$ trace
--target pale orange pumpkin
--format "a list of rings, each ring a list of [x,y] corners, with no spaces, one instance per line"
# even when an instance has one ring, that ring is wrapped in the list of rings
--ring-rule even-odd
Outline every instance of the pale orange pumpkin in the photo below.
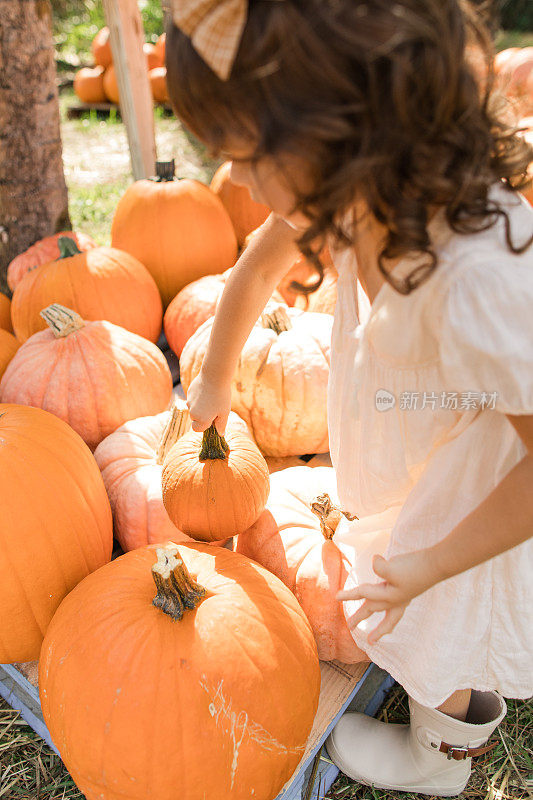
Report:
[[[150,69],[149,74],[149,79],[154,102],[164,104],[169,102],[168,90],[166,80],[166,68],[161,66]]]
[[[237,244],[230,218],[218,197],[199,181],[186,179],[174,180],[174,164],[158,163],[157,167],[159,179],[135,181],[127,190],[117,205],[112,225],[112,245],[130,253],[141,261],[151,273],[159,288],[165,308],[184,286],[204,275],[222,272],[233,265],[237,256]]]
[[[101,65],[93,68],[83,67],[77,71],[74,78],[74,91],[78,98],[84,103],[102,103],[106,102],[106,95],[104,89],[104,69]]]
[[[2,488],[2,512],[0,516],[0,617],[1,621],[0,663],[26,662],[38,659],[43,637],[50,621],[64,597],[87,575],[110,560],[112,549],[112,522],[111,511],[99,470],[89,449],[70,427],[53,415],[39,409],[16,405],[0,404],[0,481]]]
[[[3,402],[13,402],[40,407],[58,416],[73,427],[93,450],[104,437],[128,420],[160,412],[167,407],[172,395],[172,379],[166,359],[156,345],[137,335],[106,321],[86,322],[76,313],[58,304],[54,304],[41,312],[50,329],[35,334],[21,346],[10,363],[0,383],[0,397]]]
[[[316,467],[321,466],[332,466],[329,452],[324,454],[313,455],[310,459],[308,453],[304,457],[298,456],[277,457],[271,456],[265,456],[270,475],[271,474],[293,467],[300,466]]]
[[[520,120],[519,126],[527,129],[522,134],[531,146],[533,147],[533,115]],[[527,189],[522,192],[531,205],[533,206],[533,161],[529,164],[528,175],[532,182]],[[532,81],[532,97],[533,95],[533,79]]]
[[[93,239],[84,233],[69,231],[62,231],[38,241],[22,253],[13,259],[8,266],[7,277],[8,286],[13,292],[28,270],[57,259],[61,256],[59,239],[69,238],[73,240],[81,252],[97,247]]]
[[[0,328],[0,379],[1,379],[8,365],[11,361],[20,346],[20,344],[15,336],[2,328]]]
[[[269,456],[289,456],[325,452],[329,450],[327,423],[327,386],[329,375],[329,356],[333,318],[328,314],[305,312],[273,304],[253,329],[243,348],[232,382],[232,408],[246,422],[262,452]],[[213,323],[213,318],[206,321],[187,342],[180,357],[181,381],[185,391],[199,372],[207,347]]]
[[[498,80],[503,90],[509,97],[514,98],[518,102],[523,114],[531,113],[533,110],[533,97],[530,95],[528,82],[530,77],[533,73],[533,46],[521,48],[508,59],[501,69],[498,76]]]
[[[105,26],[97,32],[92,42],[91,48],[95,64],[100,65],[106,69],[111,64],[113,59],[109,34],[109,28]]]
[[[0,292],[0,328],[7,331],[11,333],[13,332],[11,317],[11,300],[7,296]]]
[[[118,82],[114,65],[110,64],[105,70],[103,78],[103,86],[106,97],[108,101],[118,105],[120,101]]]
[[[157,287],[152,277],[139,261],[127,253],[113,248],[100,247],[81,253],[70,239],[60,238],[63,257],[28,272],[14,290],[12,305],[12,317],[15,334],[20,341],[24,341],[34,333],[45,328],[45,324],[40,315],[41,310],[56,301],[76,311],[86,320],[105,320],[121,326],[154,342],[158,340],[162,324],[162,305]]]
[[[191,541],[190,537],[180,531],[171,521],[163,505],[162,492],[162,467],[165,456],[170,449],[190,428],[190,417],[185,402],[176,397],[172,410],[126,422],[103,440],[96,449],[94,455],[102,474],[113,512],[115,536],[124,551],[170,539],[174,541]],[[247,432],[245,424],[232,412],[228,424]]]
[[[350,569],[349,553],[343,550],[343,545],[335,543],[335,531],[342,515],[336,504],[336,482],[334,470],[326,467],[311,468],[300,465],[271,475],[271,490],[265,511],[248,531],[238,537],[236,550],[261,564],[278,576],[295,595],[311,625],[321,660],[339,660],[345,664],[368,660],[368,656],[355,644],[345,619],[342,603],[336,600],[337,591],[343,589]]]
[[[178,528],[196,540],[213,541],[234,536],[250,527],[264,509],[269,490],[269,473],[265,460],[249,435],[227,426],[225,437],[221,437],[213,425],[202,434],[191,431],[180,438],[167,454],[163,464],[162,483],[164,504],[170,518]]]
[[[510,59],[514,57],[521,49],[517,47],[512,47],[503,50],[497,53],[494,58],[494,71],[497,76],[506,66]]]
[[[243,247],[247,236],[264,222],[272,210],[266,205],[253,200],[247,187],[234,184],[230,179],[231,163],[229,161],[222,164],[214,174],[210,186],[211,190],[218,196],[224,205],[231,219],[239,245]]]
[[[225,549],[196,544],[171,544],[161,547],[150,546],[127,553],[89,577],[66,598],[49,628],[39,660],[39,687],[44,720],[70,774],[87,800],[198,800],[202,797],[238,800],[273,800],[297,767],[303,755],[317,709],[320,686],[320,670],[310,626],[291,592],[263,567]]]

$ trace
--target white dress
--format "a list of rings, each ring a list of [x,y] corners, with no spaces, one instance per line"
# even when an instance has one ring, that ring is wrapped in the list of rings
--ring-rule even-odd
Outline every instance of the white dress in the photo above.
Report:
[[[340,278],[333,333],[328,406],[331,452],[342,508],[361,517],[357,522],[342,521],[335,538],[347,548],[353,565],[345,588],[380,580],[370,566],[374,552],[386,557],[418,550],[440,541],[481,502],[527,452],[506,414],[533,414],[533,247],[516,256],[505,245],[503,222],[474,236],[454,234],[440,212],[430,224],[430,235],[440,263],[429,278],[409,295],[401,295],[386,282],[370,307],[358,308],[355,256],[350,249],[333,254]],[[395,629],[370,646],[366,635],[384,616],[376,612],[353,631],[354,640],[374,662],[388,671],[418,702],[434,708],[459,689],[498,690],[503,696],[526,699],[533,694],[533,538],[494,558],[439,584],[412,600]],[[533,231],[533,209],[521,198],[496,185],[491,193],[509,208],[513,241],[521,245]],[[393,271],[398,277],[414,268],[406,258]],[[354,614],[363,601],[344,602],[345,616]]]

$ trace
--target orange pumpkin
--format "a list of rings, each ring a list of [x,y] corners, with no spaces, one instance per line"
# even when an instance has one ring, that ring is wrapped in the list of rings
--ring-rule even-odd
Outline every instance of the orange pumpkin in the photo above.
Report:
[[[35,334],[23,344],[9,365],[0,383],[0,397],[3,402],[13,402],[40,407],[56,415],[71,425],[92,450],[111,432],[128,420],[161,412],[167,407],[172,395],[172,378],[166,359],[156,345],[141,337],[106,321],[84,322],[78,314],[58,304],[53,304],[41,313],[50,329]]]
[[[124,551],[170,539],[174,541],[191,541],[190,537],[178,530],[171,521],[163,505],[162,492],[162,466],[166,453],[190,427],[190,419],[185,402],[176,398],[172,411],[165,411],[157,415],[139,418],[125,423],[104,439],[96,449],[94,455],[102,474],[113,512],[115,536]],[[228,423],[247,432],[246,425],[232,412]]]
[[[325,452],[329,450],[327,423],[327,387],[329,375],[329,356],[333,318],[328,314],[307,312],[272,304],[252,331],[243,348],[232,382],[232,409],[246,422],[262,452],[269,456],[289,456]],[[196,332],[185,345],[180,358],[180,378],[185,391],[199,373],[211,332],[214,318],[209,318]]]
[[[112,517],[102,478],[92,455],[79,436],[67,425],[56,417],[40,409],[8,404],[0,406],[0,480],[2,487],[2,513],[0,517],[0,616],[1,620],[0,663],[26,662],[38,659],[43,637],[50,621],[64,597],[87,575],[110,560],[112,549]]]
[[[106,69],[103,78],[103,86],[106,97],[108,101],[118,105],[120,101],[118,83],[115,68],[113,64],[110,64]]]
[[[165,64],[166,48],[166,34],[164,33],[158,37],[155,47],[161,62],[161,64]]]
[[[67,597],[50,625],[39,660],[39,686],[44,719],[69,772],[87,800],[177,800],[198,800],[202,797],[238,800],[273,800],[301,761],[317,708],[320,686],[320,670],[310,626],[291,592],[263,567],[227,550],[198,544],[170,544],[164,547],[150,546],[125,554],[89,577]]]
[[[11,300],[7,296],[0,292],[0,329],[2,329],[12,333],[13,331],[12,323],[11,318]]]
[[[8,266],[7,281],[10,288],[13,292],[28,270],[57,259],[61,256],[59,240],[63,238],[69,238],[73,240],[81,252],[97,247],[96,241],[82,232],[64,231],[40,240],[12,260]]]
[[[350,569],[349,554],[343,551],[343,546],[335,542],[335,532],[342,514],[335,505],[336,483],[334,470],[330,468],[297,466],[271,475],[271,490],[265,511],[248,531],[238,537],[236,550],[261,564],[278,576],[295,595],[312,627],[320,660],[339,660],[347,664],[369,659],[355,644],[346,622],[342,604],[336,600],[337,591],[343,589]]]
[[[247,187],[234,184],[230,179],[231,162],[225,162],[216,170],[210,185],[211,190],[218,196],[224,205],[231,219],[239,246],[243,246],[248,235],[262,224],[270,214],[271,209],[267,206],[253,200]]]
[[[152,277],[139,261],[127,253],[113,248],[100,247],[81,253],[72,242],[60,240],[63,257],[28,272],[15,289],[12,302],[12,317],[15,334],[21,342],[36,332],[45,328],[45,324],[40,315],[41,310],[56,301],[76,311],[86,320],[106,320],[155,342],[159,339],[162,323],[162,306],[158,290]]]
[[[221,274],[205,276],[185,286],[170,303],[164,315],[164,329],[167,340],[171,348],[180,357],[186,343],[196,330],[208,319],[214,315],[231,269]],[[276,290],[271,298],[278,302],[283,302],[283,298]]]
[[[93,68],[84,67],[77,71],[74,78],[74,90],[78,98],[84,103],[102,103],[106,102],[106,95],[104,89],[104,69],[101,65]]]
[[[169,102],[168,90],[166,80],[166,67],[157,67],[150,70],[149,75],[149,79],[154,102],[163,104]]]
[[[264,508],[269,493],[269,474],[266,462],[249,435],[228,426],[225,438],[220,436],[213,425],[203,433],[188,432],[171,448],[164,461],[162,474],[163,502],[170,518],[178,528],[196,540],[213,541],[234,536],[250,527],[259,516]]]
[[[497,76],[506,66],[512,57],[513,58],[521,49],[517,47],[512,47],[501,51],[497,53],[494,59],[494,71]]]
[[[0,328],[0,379],[2,378],[8,365],[11,361],[20,346],[20,344],[14,336],[4,329]]]
[[[237,256],[237,243],[230,219],[220,200],[204,185],[197,180],[174,180],[174,161],[169,164],[158,162],[158,179],[137,181],[131,185],[118,203],[112,223],[112,245],[130,253],[141,261],[152,274],[159,288],[165,307],[185,285],[204,275],[222,272],[233,265]]]
[[[109,28],[105,26],[97,32],[92,42],[91,48],[95,64],[100,65],[106,69],[111,64],[113,59],[109,34]]]
[[[145,42],[143,45],[143,51],[146,59],[147,67],[149,71],[157,67],[163,67],[163,62],[160,57],[159,53],[155,45],[150,43]]]

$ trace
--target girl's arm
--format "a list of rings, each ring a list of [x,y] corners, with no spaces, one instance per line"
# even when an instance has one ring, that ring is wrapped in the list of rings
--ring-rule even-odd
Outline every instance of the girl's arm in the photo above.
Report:
[[[228,279],[217,309],[208,347],[200,373],[190,385],[187,395],[193,430],[204,431],[214,420],[221,434],[225,427],[230,408],[231,382],[242,349],[254,325],[279,282],[287,273],[300,254],[296,241],[301,234],[280,217],[271,214],[257,235],[238,260]]]
[[[403,614],[410,600],[441,581],[459,574],[522,543],[533,535],[533,416],[507,416],[528,449],[528,453],[504,478],[481,503],[442,540],[431,547],[388,559],[378,556],[374,556],[373,569],[385,581],[377,584],[365,584],[337,594],[338,600],[366,600],[348,622],[352,629],[376,611],[387,611],[384,619],[367,637],[371,644],[393,629]]]

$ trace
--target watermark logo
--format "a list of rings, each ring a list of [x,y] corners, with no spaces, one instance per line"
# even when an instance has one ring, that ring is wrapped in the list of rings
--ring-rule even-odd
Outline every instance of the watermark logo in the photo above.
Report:
[[[387,390],[383,389],[376,390],[375,401],[375,406],[378,411],[385,411],[389,410],[395,406],[396,402],[396,398],[394,394]]]

